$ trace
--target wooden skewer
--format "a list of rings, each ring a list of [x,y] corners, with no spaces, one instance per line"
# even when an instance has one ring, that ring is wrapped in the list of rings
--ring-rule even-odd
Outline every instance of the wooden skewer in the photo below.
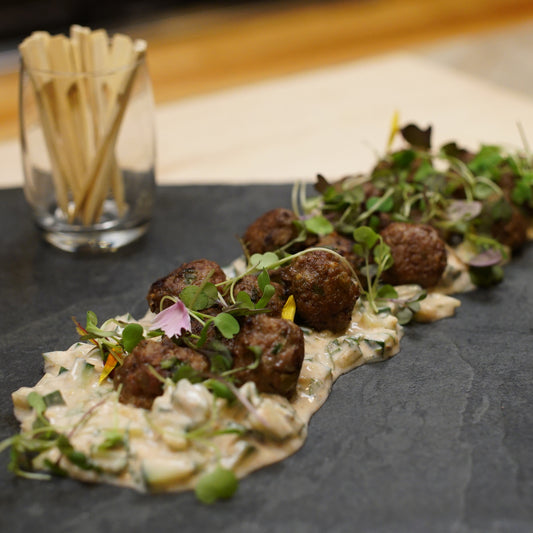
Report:
[[[109,168],[110,163],[122,119],[124,115],[139,65],[140,60],[143,58],[146,52],[146,42],[141,40],[137,40],[134,45],[134,55],[135,59],[134,66],[130,71],[124,87],[117,98],[117,105],[115,108],[109,128],[100,144],[88,178],[85,183],[85,191],[82,202],[76,206],[77,210],[83,214],[84,223],[89,223],[94,217],[98,209],[99,203],[105,188],[106,184],[104,179],[105,175],[103,171]]]
[[[87,28],[75,27],[72,31],[81,36],[84,41],[85,61],[88,70],[95,73],[95,77],[91,78],[89,82],[95,128],[95,141],[97,145],[101,143],[112,117],[113,110],[117,104],[116,100],[119,88],[128,69],[132,62],[133,54],[133,47],[131,38],[121,34],[114,35],[111,47],[106,30],[98,30],[91,32]],[[99,217],[102,205],[107,195],[107,190],[111,188],[120,215],[124,214],[126,207],[124,196],[124,183],[122,174],[114,154],[110,164],[100,168],[101,178],[96,181],[103,185],[97,192],[100,196],[99,202],[100,208],[94,212],[95,222]],[[90,223],[87,216],[82,216],[86,223]],[[108,189],[103,188],[105,182]]]
[[[68,190],[68,183],[67,176],[68,170],[63,153],[57,146],[55,140],[57,138],[55,130],[53,109],[49,100],[44,94],[44,89],[50,80],[47,48],[50,36],[47,32],[34,32],[31,36],[24,40],[19,47],[23,62],[28,73],[33,86],[42,123],[45,143],[49,154],[52,171],[52,177],[58,205],[66,217],[69,211]],[[37,75],[34,70],[40,71]]]
[[[104,114],[104,118],[102,122],[107,128],[113,118],[113,112],[117,104],[117,100],[127,81],[128,76],[131,72],[130,66],[136,61],[134,49],[134,44],[129,36],[121,34],[116,34],[112,38],[108,52],[106,63],[109,74],[103,79],[102,87],[107,105]],[[124,183],[123,175],[113,151],[113,155],[108,172],[111,188],[117,207],[120,217],[124,214],[127,208],[125,200]]]
[[[87,88],[87,81],[86,76],[80,74],[73,88],[73,92],[71,95],[72,105],[77,116],[76,131],[80,144],[84,148],[83,153],[84,157],[83,164],[85,174],[95,153],[95,144],[94,125],[91,110],[91,104]],[[71,27],[71,35],[70,39],[75,71],[81,73],[86,72],[83,55],[81,39],[78,33]]]
[[[75,72],[73,59],[69,39],[61,34],[50,38],[48,47],[50,63],[50,68],[56,72],[65,74],[54,76],[49,88],[51,93],[49,98],[54,99],[56,106],[56,112],[55,116],[57,128],[66,153],[66,157],[71,172],[67,177],[76,205],[81,199],[84,169],[82,163],[85,159],[83,145],[77,137],[72,106],[71,96],[74,85],[71,73]]]

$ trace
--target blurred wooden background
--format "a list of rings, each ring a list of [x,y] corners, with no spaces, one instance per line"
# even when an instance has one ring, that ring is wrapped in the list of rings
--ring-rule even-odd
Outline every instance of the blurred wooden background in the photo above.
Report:
[[[367,57],[385,52],[433,43],[445,38],[461,35],[469,35],[533,19],[533,0],[360,0],[356,1],[328,1],[246,2],[223,8],[172,10],[138,21],[130,21],[107,28],[110,32],[123,31],[148,41],[148,61],[157,104],[257,81]],[[17,61],[11,61],[0,74],[0,141],[17,136]]]

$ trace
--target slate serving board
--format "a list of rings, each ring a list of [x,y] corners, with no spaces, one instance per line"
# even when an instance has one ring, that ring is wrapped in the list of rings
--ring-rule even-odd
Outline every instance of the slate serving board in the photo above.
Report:
[[[41,483],[15,478],[7,471],[8,453],[0,454],[0,531],[8,533],[33,532],[57,533],[207,531],[240,533],[307,532],[533,532],[533,333],[532,292],[533,246],[529,246],[506,270],[505,281],[499,286],[462,295],[458,316],[429,325],[413,325],[407,329],[400,354],[387,362],[366,366],[340,378],[323,408],[313,417],[305,447],[285,461],[257,472],[243,480],[233,500],[204,507],[191,493],[148,495],[105,485],[87,485],[66,478]],[[77,339],[70,316],[84,317],[89,308],[103,319],[129,311],[138,317],[147,310],[144,298],[150,283],[185,261],[205,257],[226,264],[240,253],[237,237],[258,214],[277,206],[289,206],[290,186],[189,186],[159,188],[155,217],[147,236],[137,243],[114,254],[100,256],[63,254],[43,242],[34,228],[20,188],[0,192],[0,440],[18,431],[9,395],[18,387],[35,383],[42,376],[42,351],[66,348]]]

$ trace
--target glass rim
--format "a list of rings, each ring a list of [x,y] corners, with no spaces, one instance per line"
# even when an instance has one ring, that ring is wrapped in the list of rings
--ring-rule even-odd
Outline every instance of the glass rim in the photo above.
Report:
[[[133,70],[146,60],[145,56],[141,56],[135,61],[117,67],[95,70],[66,71],[41,68],[32,66],[25,62],[21,56],[20,59],[20,71],[25,71],[44,76],[80,78],[78,77],[100,77],[112,75]]]

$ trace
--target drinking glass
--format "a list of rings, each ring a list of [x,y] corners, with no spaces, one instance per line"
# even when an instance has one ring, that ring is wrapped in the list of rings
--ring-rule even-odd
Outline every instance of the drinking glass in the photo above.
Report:
[[[144,53],[133,62],[108,70],[70,72],[36,68],[21,56],[19,95],[20,125],[25,198],[31,207],[34,219],[45,240],[60,249],[72,252],[84,250],[95,251],[113,251],[141,237],[147,230],[153,210],[155,187],[155,138],[153,93]]]

